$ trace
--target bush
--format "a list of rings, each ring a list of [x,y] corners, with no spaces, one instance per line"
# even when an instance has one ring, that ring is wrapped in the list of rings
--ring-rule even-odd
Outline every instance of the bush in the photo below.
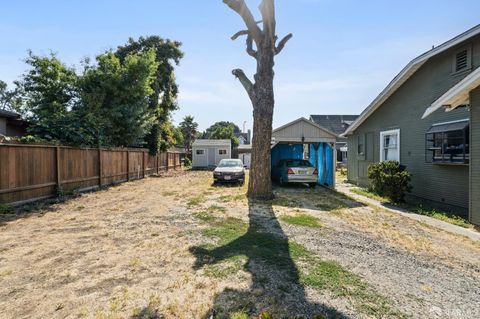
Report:
[[[192,162],[188,156],[187,155],[184,159],[184,166],[186,167],[190,167],[192,166]]]
[[[11,213],[11,209],[10,206],[9,206],[5,204],[0,203],[0,215],[4,214],[8,214]]]
[[[368,177],[372,184],[373,191],[382,196],[386,197],[391,201],[395,203],[404,202],[405,193],[411,191],[410,180],[411,182],[411,174],[407,171],[405,166],[401,165],[396,161],[383,161],[385,162],[376,163],[369,166],[368,171]]]

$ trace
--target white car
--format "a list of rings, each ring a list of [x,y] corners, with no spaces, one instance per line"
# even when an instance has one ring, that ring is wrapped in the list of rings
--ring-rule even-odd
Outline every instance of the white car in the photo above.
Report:
[[[219,163],[213,172],[214,183],[221,182],[238,182],[242,184],[245,182],[245,169],[242,161],[238,159],[222,159]]]

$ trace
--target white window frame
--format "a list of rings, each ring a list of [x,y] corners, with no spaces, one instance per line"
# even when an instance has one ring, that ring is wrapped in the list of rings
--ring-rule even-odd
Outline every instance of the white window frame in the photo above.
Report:
[[[205,149],[201,148],[203,149],[196,149],[195,152],[196,156],[204,156],[205,154]],[[199,151],[202,151],[202,154],[198,154]]]
[[[225,149],[219,149],[218,151],[218,155],[222,156],[223,155],[227,155],[228,151]]]
[[[387,135],[392,135],[396,134],[397,136],[397,144],[398,158],[398,162],[400,162],[401,153],[400,152],[400,129],[393,129],[395,130],[381,131],[380,134],[380,161],[382,162],[386,160],[384,154],[384,136]]]

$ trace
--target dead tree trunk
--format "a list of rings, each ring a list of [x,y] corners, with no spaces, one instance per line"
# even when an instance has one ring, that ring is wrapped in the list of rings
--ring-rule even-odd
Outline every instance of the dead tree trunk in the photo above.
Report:
[[[281,52],[287,42],[293,35],[288,35],[277,44],[274,0],[262,0],[259,8],[262,16],[262,21],[256,22],[251,12],[248,8],[244,0],[224,0],[222,1],[241,16],[248,29],[237,32],[231,39],[235,40],[240,36],[246,36],[247,53],[257,60],[257,69],[253,84],[241,69],[231,71],[240,81],[247,92],[253,106],[253,116],[254,120],[250,177],[248,188],[248,197],[254,199],[269,199],[273,198],[271,183],[271,141],[274,106],[274,91],[273,87],[274,71],[274,57]],[[259,24],[263,24],[263,28],[259,28]]]

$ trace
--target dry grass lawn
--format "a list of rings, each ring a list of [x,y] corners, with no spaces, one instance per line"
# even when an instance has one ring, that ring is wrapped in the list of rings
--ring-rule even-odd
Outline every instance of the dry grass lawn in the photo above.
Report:
[[[128,183],[93,193],[88,193],[61,203],[37,207],[29,212],[16,211],[16,215],[0,216],[0,318],[208,318],[214,311],[219,318],[257,318],[264,311],[276,318],[291,318],[297,316],[308,318],[437,318],[479,318],[480,246],[468,239],[452,235],[398,216],[363,206],[341,195],[322,188],[313,190],[303,187],[275,189],[276,199],[269,202],[248,202],[245,196],[245,187],[213,187],[209,172],[178,172],[171,175]]]

